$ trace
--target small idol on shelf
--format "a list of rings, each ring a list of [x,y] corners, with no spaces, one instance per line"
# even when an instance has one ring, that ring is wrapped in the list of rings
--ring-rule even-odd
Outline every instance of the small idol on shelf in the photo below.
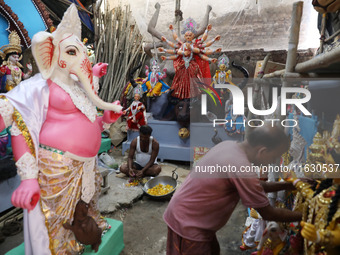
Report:
[[[167,77],[166,76],[166,72],[168,70],[164,68],[162,73],[161,71],[160,73],[160,68],[158,64],[158,61],[154,58],[153,57],[150,61],[151,72],[146,64],[145,69],[146,78],[147,79],[143,80],[142,89],[144,90],[142,91],[147,93],[147,97],[160,96],[162,93],[166,92],[171,88],[162,80]]]
[[[0,68],[1,86],[2,91],[9,91],[19,84],[23,80],[21,79],[26,79],[30,77],[32,73],[32,67],[31,63],[27,64],[28,71],[25,75],[21,69],[24,67],[18,62],[22,59],[22,55],[20,56],[22,51],[20,43],[20,38],[16,31],[12,31],[8,37],[9,41],[9,45],[5,45],[0,48],[0,57],[4,60]]]
[[[141,88],[137,86],[134,90],[134,100],[129,107],[125,110],[123,112],[124,115],[128,113],[127,122],[127,129],[135,131],[139,131],[140,127],[147,124],[146,115],[146,109],[143,103],[141,101],[140,103],[141,95]]]
[[[229,84],[236,85],[231,81],[232,79],[232,75],[231,70],[227,70],[229,67],[229,58],[224,54],[222,54],[218,59],[217,61],[218,65],[218,70],[216,70],[215,74],[213,77],[213,81],[211,85],[212,86],[215,88],[215,85],[218,84]],[[224,96],[226,92],[225,91],[224,89],[220,89],[219,94],[220,92],[221,99],[225,98]]]
[[[258,245],[261,239],[263,232],[266,227],[266,221],[262,219],[261,215],[258,214],[254,208],[251,208],[250,211],[249,217],[247,217],[246,226],[247,226],[245,230],[242,234],[242,244],[239,248],[243,251],[256,248]]]
[[[197,24],[192,18],[188,18],[185,22],[181,33],[184,34],[184,40],[182,42],[170,24],[169,28],[172,32],[173,38],[176,42],[176,43],[170,41],[163,36],[162,40],[166,42],[169,46],[173,48],[172,50],[165,50],[163,47],[158,50],[172,55],[168,57],[161,56],[162,60],[174,60],[175,75],[171,88],[173,91],[172,96],[181,99],[196,97],[200,94],[199,88],[203,82],[203,78],[211,78],[210,71],[207,65],[209,66],[209,61],[214,63],[218,62],[216,58],[210,58],[207,56],[217,52],[221,52],[221,47],[215,51],[207,48],[215,42],[219,40],[221,36],[217,36],[212,40],[204,43],[208,36],[208,32],[213,27],[209,24],[201,39],[194,40],[197,33]],[[207,77],[206,72],[209,73]]]

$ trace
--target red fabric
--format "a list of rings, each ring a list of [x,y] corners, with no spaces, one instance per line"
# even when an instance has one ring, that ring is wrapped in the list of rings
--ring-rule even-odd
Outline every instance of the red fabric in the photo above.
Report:
[[[181,99],[196,97],[201,94],[199,89],[199,85],[196,81],[192,79],[202,79],[202,74],[199,65],[193,57],[188,68],[185,67],[185,63],[181,55],[172,63],[174,64],[175,74],[171,88],[174,90],[171,96]]]
[[[1,65],[0,70],[1,75],[4,75],[6,73],[7,69],[7,67],[6,66],[2,66]]]
[[[1,65],[0,72],[5,74],[6,75],[11,75],[11,70],[6,66],[2,66]],[[22,71],[21,73],[22,79],[24,75],[24,74]],[[17,68],[20,70],[21,70],[18,66]]]
[[[194,54],[194,57],[196,61],[200,67],[201,73],[202,73],[202,77],[206,79],[211,79],[211,75],[209,62],[200,58],[198,55]],[[209,82],[205,82],[209,84],[211,83]]]
[[[209,62],[200,58],[199,55],[195,54],[194,55],[196,61],[200,67],[201,73],[202,73],[202,77],[206,79],[211,79],[211,75]],[[197,39],[194,46],[198,48],[198,45],[201,41],[201,39]],[[208,81],[206,82],[209,84],[212,82]]]
[[[219,244],[215,235],[212,241],[206,242],[198,242],[189,240],[182,237],[178,235],[168,227],[167,247],[167,251],[166,254],[169,255],[219,255],[220,253],[220,248]]]
[[[182,56],[178,56],[178,58],[173,61],[175,72],[175,76],[171,87],[174,91],[171,96],[181,99],[196,97],[201,94],[199,87],[203,87],[197,83],[199,78],[201,82],[203,82],[202,78],[208,79],[210,80],[205,82],[210,85],[211,74],[210,69],[209,62],[204,60],[200,58],[198,54],[193,54],[193,58],[191,59],[189,67],[185,69],[185,63]],[[200,43],[201,39],[197,39],[194,44],[194,47],[198,47],[198,43]],[[182,44],[177,44],[178,48]]]

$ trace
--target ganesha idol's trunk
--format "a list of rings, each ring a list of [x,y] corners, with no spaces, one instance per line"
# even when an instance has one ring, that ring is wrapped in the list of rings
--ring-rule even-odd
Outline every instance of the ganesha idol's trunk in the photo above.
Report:
[[[118,113],[122,110],[122,106],[110,103],[105,102],[97,95],[95,93],[93,89],[93,83],[92,85],[89,79],[77,76],[77,77],[82,85],[82,86],[89,98],[94,104],[94,105],[100,109],[106,110],[110,110]],[[73,76],[72,78],[75,80]]]

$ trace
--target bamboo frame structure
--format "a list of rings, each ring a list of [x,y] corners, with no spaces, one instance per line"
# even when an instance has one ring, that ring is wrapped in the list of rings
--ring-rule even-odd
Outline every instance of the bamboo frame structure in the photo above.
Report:
[[[282,87],[294,86],[291,82],[287,82],[287,78],[286,74],[292,75],[296,70],[297,55],[297,51],[299,39],[300,29],[303,7],[303,1],[298,1],[293,4],[291,24],[291,29],[289,37],[288,49],[286,62],[285,69],[274,72],[268,75],[263,75],[263,72],[269,59],[269,55],[267,55],[262,66],[257,79],[255,79],[255,86],[254,90],[257,91],[263,90],[264,83],[267,85],[266,89],[268,89],[269,82],[265,82],[266,78],[270,78],[281,77],[282,79]],[[253,96],[253,102],[261,101],[261,95],[264,101],[267,101],[263,93],[256,92]],[[246,128],[245,132],[245,136],[247,136],[251,130],[250,128]],[[254,115],[250,113],[248,115],[248,119],[251,119]],[[257,107],[262,108],[262,104]]]
[[[321,35],[319,51],[321,53],[317,57],[301,63],[296,63],[297,57],[297,52],[302,14],[303,2],[299,1],[294,3],[293,7],[292,16],[291,31],[289,39],[289,45],[285,69],[266,74],[260,79],[255,79],[255,89],[261,86],[269,84],[269,78],[281,78],[281,83],[283,87],[302,85],[300,79],[307,78],[319,79],[330,78],[340,78],[340,74],[336,72],[321,70],[335,64],[339,64],[340,54],[340,48],[336,48],[328,52],[323,52],[324,43],[328,43],[340,33],[340,30],[330,37],[326,39],[324,38],[325,30],[325,15],[323,15],[321,29],[320,33]],[[294,79],[299,79],[301,83],[294,83]],[[257,99],[258,101],[260,94],[258,94]],[[281,120],[284,116],[280,116]],[[246,136],[247,134],[247,128],[246,130]]]
[[[143,45],[142,36],[131,14],[130,7],[128,6],[123,7],[119,6],[111,10],[107,9],[102,13],[98,13],[96,24],[96,30],[99,36],[95,54],[96,58],[96,62],[104,62],[109,64],[106,75],[101,78],[101,88],[99,95],[102,99],[108,102],[112,102],[119,99],[126,82],[129,70],[133,67],[144,61],[146,56],[143,50]]]
[[[296,51],[291,53],[288,51],[286,66],[287,64],[286,69],[278,71],[268,74],[264,75],[263,78],[284,77],[286,75],[290,75],[293,73],[299,74],[302,77],[311,77],[315,78],[330,77],[339,77],[340,75],[332,74],[317,74],[316,70],[328,67],[335,63],[339,63],[340,55],[340,47],[329,52],[326,52],[314,58],[304,62],[296,64],[297,55]],[[292,27],[298,24],[293,20],[301,19],[302,11],[297,11],[299,12],[293,10]],[[296,28],[292,29],[290,36],[290,42],[293,37],[297,38],[299,33],[300,27],[300,23]],[[322,48],[324,43],[335,37],[335,35],[324,40],[320,41],[320,48]],[[294,7],[298,4],[301,6],[298,8],[302,10],[303,2],[301,1],[294,3]],[[288,47],[297,47],[298,40]],[[324,29],[323,27],[321,32],[322,34]],[[336,34],[340,33],[340,31],[337,31]],[[325,25],[323,23],[322,27]]]

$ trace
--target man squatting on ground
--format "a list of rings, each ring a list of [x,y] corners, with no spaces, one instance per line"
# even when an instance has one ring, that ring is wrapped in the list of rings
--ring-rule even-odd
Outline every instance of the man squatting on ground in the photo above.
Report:
[[[128,158],[128,162],[121,165],[120,171],[128,176],[133,177],[154,176],[158,175],[161,171],[161,166],[157,164],[157,157],[159,150],[159,144],[157,140],[151,136],[152,130],[150,126],[145,125],[141,126],[139,131],[140,135],[131,141],[130,148]],[[136,161],[133,160],[136,153]]]
[[[274,208],[270,205],[265,192],[271,192],[294,189],[293,184],[286,182],[263,182],[258,179],[256,173],[242,173],[238,171],[234,173],[223,173],[195,172],[193,168],[184,182],[173,196],[163,216],[168,226],[167,255],[192,254],[199,255],[220,254],[220,248],[215,233],[226,224],[240,199],[244,206],[256,209],[265,221],[292,222],[300,221],[302,217],[301,212],[294,212],[287,209]],[[225,165],[235,165],[239,170],[241,166],[260,165],[267,165],[276,161],[289,148],[289,139],[279,127],[263,126],[254,129],[245,141],[239,143],[232,141],[224,141],[214,147],[198,162],[198,166]]]

